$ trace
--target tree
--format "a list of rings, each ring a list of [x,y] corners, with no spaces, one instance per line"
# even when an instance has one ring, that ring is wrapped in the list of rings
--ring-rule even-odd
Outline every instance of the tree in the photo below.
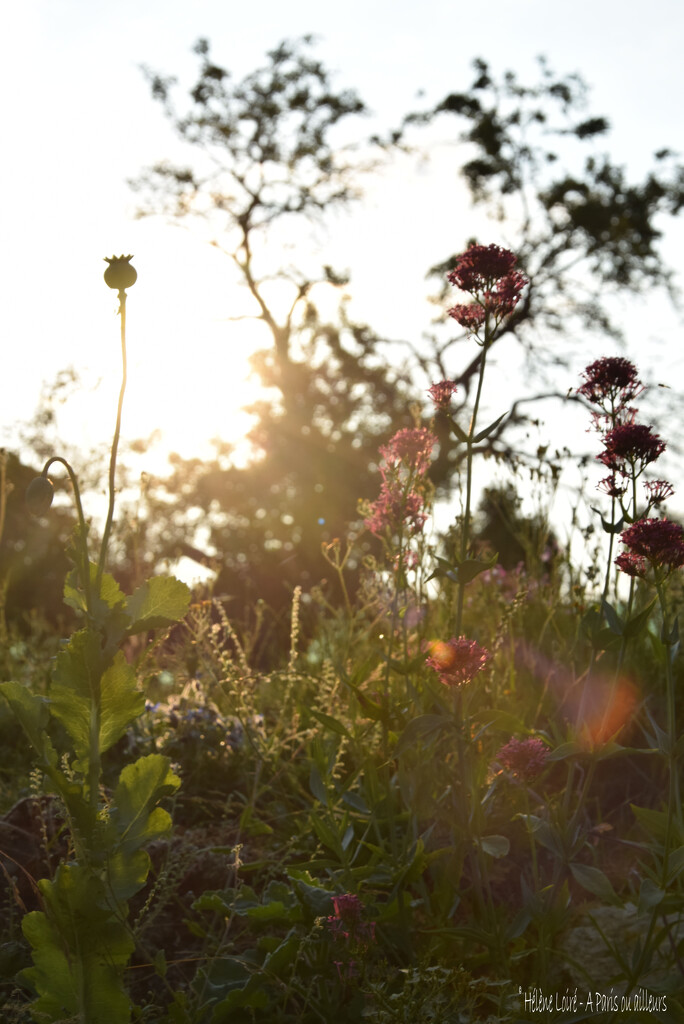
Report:
[[[284,237],[300,237],[301,224],[319,220],[332,208],[345,206],[358,195],[359,173],[409,141],[420,127],[453,116],[466,122],[456,142],[467,149],[460,170],[475,202],[498,219],[497,234],[518,225],[509,243],[533,283],[507,327],[537,362],[540,358],[539,331],[572,331],[578,323],[616,334],[603,302],[607,289],[672,288],[672,279],[659,254],[656,218],[681,210],[684,175],[667,150],[657,154],[658,169],[637,186],[628,183],[625,172],[593,149],[578,167],[573,148],[590,147],[609,130],[606,118],[581,115],[586,90],[578,75],[559,80],[542,63],[540,84],[526,88],[508,71],[497,84],[483,60],[475,63],[476,76],[467,93],[453,93],[429,110],[411,114],[384,140],[376,137],[350,148],[335,139],[346,123],[365,114],[364,102],[352,90],[334,91],[326,68],[309,56],[312,38],[283,43],[269,53],[267,64],[238,83],[211,59],[209,44],[201,39],[195,47],[200,66],[187,111],[179,115],[171,100],[175,80],[146,71],[151,90],[193,156],[192,165],[157,164],[133,183],[141,198],[141,213],[200,218],[214,231],[212,242],[226,253],[252,301],[251,314],[267,326],[273,344],[254,361],[264,383],[277,389],[280,400],[257,405],[258,423],[251,437],[258,455],[244,470],[231,466],[230,449],[224,445],[213,464],[177,461],[166,487],[177,496],[173,506],[161,501],[154,512],[165,516],[160,549],[208,559],[187,536],[185,514],[191,506],[209,528],[209,548],[226,571],[221,586],[242,600],[266,595],[275,603],[297,582],[314,583],[325,570],[319,544],[341,532],[359,497],[373,497],[378,483],[367,467],[391,429],[410,424],[409,403],[416,394],[407,377],[383,359],[382,340],[370,327],[350,322],[342,299],[336,323],[323,323],[315,305],[317,288],[343,290],[349,277],[329,266],[315,267],[306,249],[297,268],[269,260]],[[456,376],[464,404],[480,360],[471,356],[460,374],[451,372],[451,348],[459,339],[451,335],[444,344],[434,340],[432,352],[409,349],[413,367],[421,367],[427,381]],[[441,452],[432,472],[434,483],[447,490],[462,456],[437,416]],[[510,426],[525,421],[524,405],[519,402],[484,444],[496,454],[511,456]],[[289,299],[279,312],[269,286],[274,278],[289,287]],[[451,256],[431,269],[442,276],[454,263]]]
[[[532,284],[499,339],[512,335],[525,347],[532,375],[538,388],[541,369],[568,365],[569,356],[576,351],[572,337],[598,333],[620,341],[623,335],[611,315],[607,299],[621,293],[643,294],[655,288],[663,289],[676,304],[678,298],[672,270],[665,264],[660,247],[664,218],[678,216],[684,204],[684,167],[666,147],[654,154],[654,165],[641,182],[629,182],[626,170],[597,147],[610,131],[608,118],[587,113],[587,87],[577,73],[559,79],[540,57],[540,79],[535,85],[522,85],[512,70],[497,79],[484,59],[473,61],[474,77],[468,91],[451,93],[427,111],[409,113],[387,141],[407,146],[415,128],[458,121],[461,127],[454,144],[467,158],[457,166],[474,205],[482,208],[498,227]],[[517,403],[491,439],[492,450],[506,455],[512,426],[526,421],[525,405],[540,398],[567,397],[549,386]],[[433,350],[421,358],[425,369],[448,377],[451,349],[462,338],[451,336],[441,344],[433,337]],[[466,404],[479,367],[479,352],[456,377],[462,402]],[[428,273],[443,282],[437,300],[443,305],[447,295],[445,276],[457,259],[457,253],[435,264]],[[447,480],[458,454],[444,449],[438,475]]]

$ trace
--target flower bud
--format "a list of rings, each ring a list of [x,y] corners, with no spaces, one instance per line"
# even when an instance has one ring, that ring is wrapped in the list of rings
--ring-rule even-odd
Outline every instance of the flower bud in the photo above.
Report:
[[[132,255],[118,257],[104,258],[109,265],[104,274],[104,280],[109,287],[121,291],[130,287],[137,281],[137,272],[130,262]]]
[[[27,489],[25,497],[26,504],[31,514],[35,516],[41,516],[45,514],[51,506],[54,494],[54,488],[52,483],[47,476],[41,475],[32,480]]]

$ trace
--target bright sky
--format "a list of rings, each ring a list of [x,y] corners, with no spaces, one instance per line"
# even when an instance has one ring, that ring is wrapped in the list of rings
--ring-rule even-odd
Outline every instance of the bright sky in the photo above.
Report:
[[[124,412],[123,437],[131,439],[162,429],[165,447],[187,456],[206,454],[205,440],[217,435],[234,440],[246,426],[238,407],[255,395],[255,384],[246,383],[246,356],[260,343],[258,330],[226,320],[245,309],[232,284],[228,260],[189,231],[152,220],[134,221],[135,198],[125,183],[145,166],[178,153],[178,146],[139,69],[141,63],[190,85],[198,63],[190,49],[200,35],[212,41],[212,56],[238,79],[262,63],[266,51],[283,39],[313,33],[321,38],[316,54],[336,73],[335,85],[354,87],[377,116],[377,127],[395,125],[424,89],[426,104],[470,84],[472,58],[483,56],[497,73],[510,66],[524,79],[534,73],[536,55],[544,53],[557,74],[579,71],[592,87],[590,110],[612,120],[611,154],[637,174],[645,171],[656,148],[681,146],[680,110],[684,87],[684,6],[674,0],[653,0],[649,5],[609,0],[576,0],[571,5],[538,0],[490,0],[485,6],[445,0],[350,0],[342,7],[313,0],[288,4],[267,0],[251,6],[227,0],[32,0],[13,6],[0,41],[5,157],[0,168],[2,191],[3,372],[0,381],[0,443],[11,445],[13,425],[33,415],[43,383],[71,364],[82,374],[84,389],[70,399],[61,425],[67,442],[107,443],[111,435],[119,382],[117,298],[103,283],[103,256],[133,253],[139,277],[128,301],[130,381]],[[417,339],[429,326],[434,310],[426,304],[425,269],[460,246],[472,229],[451,164],[419,170],[413,164],[372,185],[366,202],[349,220],[332,227],[320,260],[351,269],[357,313],[391,336]],[[666,308],[629,311],[634,359],[667,361],[666,379],[682,367],[681,325]],[[679,225],[667,238],[666,255],[681,272],[684,235]],[[644,341],[661,338],[644,352]]]

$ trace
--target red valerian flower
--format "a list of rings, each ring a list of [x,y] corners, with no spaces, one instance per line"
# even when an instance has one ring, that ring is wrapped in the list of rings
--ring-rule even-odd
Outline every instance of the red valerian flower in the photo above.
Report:
[[[633,577],[644,578],[647,572],[648,564],[645,558],[632,552],[624,552],[616,557],[615,564],[627,575]]]
[[[328,917],[328,925],[334,936],[342,939],[347,943],[352,942],[356,945],[365,948],[375,940],[375,922],[367,922],[362,920],[363,904],[359,897],[349,893],[332,898],[335,914]]]
[[[476,331],[481,327],[485,320],[486,312],[484,306],[478,303],[456,305],[448,310],[448,315],[455,319],[459,324],[469,330]]]
[[[447,686],[460,686],[471,681],[485,666],[490,657],[489,652],[473,641],[463,636],[457,638],[451,638],[448,642],[436,641],[429,644],[430,654],[425,662],[438,673],[441,682]]]
[[[437,383],[433,383],[428,390],[430,397],[437,409],[444,410],[448,410],[451,400],[452,395],[457,391],[457,384],[453,381],[447,380],[443,380]]]
[[[603,357],[586,367],[582,374],[586,381],[576,391],[593,404],[603,405],[607,402],[617,403],[623,405],[637,397],[644,389],[638,377],[637,370],[632,362],[622,357]]]
[[[379,448],[380,453],[389,466],[402,462],[422,476],[430,465],[430,457],[437,438],[426,428],[407,428],[399,431],[391,438],[388,444]]]
[[[678,524],[668,520],[651,518],[639,520],[622,532],[621,539],[630,552],[621,554],[616,561],[621,569],[631,575],[643,575],[642,571],[637,572],[636,568],[645,568],[636,559],[646,560],[654,569],[665,568],[668,573],[684,566],[684,528]],[[636,557],[624,558],[626,553]]]
[[[449,282],[464,291],[476,294],[490,289],[497,282],[513,271],[518,258],[511,252],[493,243],[488,246],[474,245],[458,258],[455,267],[446,275]]]
[[[674,494],[674,489],[670,483],[664,480],[645,481],[644,486],[648,494],[650,504],[654,506],[659,505]]]
[[[598,489],[603,491],[612,498],[619,498],[625,494],[627,490],[627,483],[622,484],[618,482],[617,475],[614,473],[609,476],[601,480],[597,486]]]
[[[540,775],[544,769],[549,755],[548,747],[538,738],[529,738],[523,741],[512,739],[500,749],[497,755],[497,760],[501,764],[516,777],[527,782],[531,781]]]
[[[401,482],[396,480],[386,480],[382,483],[379,497],[369,505],[369,510],[372,514],[364,520],[365,527],[377,536],[385,533],[388,528],[393,532],[398,531],[405,521],[412,533],[420,532],[427,518],[427,514],[421,511],[423,507],[423,501],[422,496],[414,492],[405,493]]]
[[[656,460],[665,449],[666,445],[657,434],[653,434],[652,427],[644,424],[630,423],[624,423],[616,426],[605,435],[604,442],[604,451],[596,458],[611,470],[624,473],[626,464],[632,464],[641,463],[642,467]]]

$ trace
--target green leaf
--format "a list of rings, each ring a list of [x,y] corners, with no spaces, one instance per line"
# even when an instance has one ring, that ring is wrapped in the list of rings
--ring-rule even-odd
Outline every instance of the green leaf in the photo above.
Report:
[[[122,975],[136,944],[125,925],[110,909],[104,883],[86,868],[75,864],[61,864],[52,881],[43,880],[38,884],[47,912],[36,911],[26,915],[22,923],[23,933],[31,945],[34,966],[25,970],[22,977],[36,989],[39,998],[31,1005],[36,1020],[44,1013],[48,1021],[54,1022],[73,1017],[95,1024],[130,1024],[130,1001],[123,988]]]
[[[137,688],[135,671],[128,663],[123,652],[118,651],[113,663],[104,673],[101,680],[100,713],[100,751],[103,752],[111,748],[124,734],[129,725],[137,719],[144,710],[145,702],[144,694]]]
[[[346,727],[334,717],[319,711],[313,708],[309,709],[311,715],[329,730],[337,734],[352,739]]]
[[[126,603],[126,612],[131,622],[128,632],[132,634],[170,625],[183,619],[189,608],[191,592],[185,584],[172,577],[157,576],[148,580],[129,597]]]
[[[610,881],[601,870],[592,866],[576,863],[570,863],[570,869],[576,881],[585,889],[603,900],[616,906],[622,906],[622,902],[616,894]]]
[[[320,803],[327,807],[328,805],[328,794],[319,770],[316,764],[312,763],[310,771],[309,786],[312,794]]]
[[[646,627],[652,611],[658,598],[653,598],[653,600],[640,612],[630,618],[627,622],[624,627],[623,633],[625,637],[631,639],[639,635]]]
[[[482,849],[488,854],[497,859],[507,856],[510,850],[510,842],[507,837],[500,835],[482,836],[479,842]]]
[[[451,421],[451,425],[454,433],[459,442],[464,443],[468,443],[468,435],[460,426],[456,421],[452,419]]]
[[[125,767],[121,772],[110,810],[109,821],[118,845],[128,853],[155,839],[168,833],[171,826],[171,820],[167,811],[155,806],[162,798],[175,792],[181,781],[170,768],[170,760],[159,754],[150,754]]]
[[[445,732],[452,731],[454,727],[448,718],[440,715],[426,714],[418,717],[410,721],[399,738],[393,755],[397,757],[404,753],[407,749],[419,741],[431,736],[438,732]]]
[[[488,437],[504,419],[509,414],[505,412],[494,421],[490,425],[479,432],[473,437],[473,443],[478,443]]]
[[[61,721],[71,738],[78,758],[86,766],[89,758],[91,715],[99,705],[100,681],[106,663],[102,650],[99,635],[86,628],[73,634],[67,647],[58,654],[50,694],[51,713]]]
[[[648,808],[644,808],[631,804],[631,808],[637,820],[644,830],[654,839],[659,842],[664,842],[667,834],[667,828],[668,816],[667,812],[659,811]]]
[[[622,636],[624,631],[624,624],[615,609],[607,600],[603,599],[601,604],[602,610],[609,628],[615,635]]]
[[[49,719],[49,703],[46,698],[33,694],[23,685],[15,681],[0,682],[0,691],[6,699],[25,733],[32,747],[43,761],[53,763],[57,760],[47,737],[46,730]]]

